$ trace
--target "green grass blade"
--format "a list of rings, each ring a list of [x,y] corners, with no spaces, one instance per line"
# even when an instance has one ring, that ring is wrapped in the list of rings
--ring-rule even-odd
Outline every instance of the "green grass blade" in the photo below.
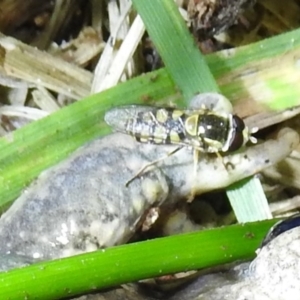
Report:
[[[219,264],[229,263],[238,259],[248,259],[252,258],[263,237],[270,227],[274,224],[275,220],[256,223],[230,226],[225,228],[219,228],[200,232],[181,235],[120,246],[59,260],[42,263],[0,274],[0,281],[1,299],[17,300],[22,299],[48,300],[74,296],[82,293],[110,287],[140,279],[154,277],[177,272],[203,268]]]
[[[142,18],[149,34],[164,62],[168,71],[175,82],[181,90],[187,102],[194,94],[201,92],[211,92],[219,90],[217,85],[208,67],[205,59],[196,46],[196,44],[188,30],[186,25],[182,17],[179,12],[178,8],[173,0],[133,0],[133,4]]]
[[[297,87],[300,79],[299,63],[300,33],[300,28],[253,44],[228,50],[221,51],[215,54],[206,56],[207,61],[221,89],[222,93],[237,105],[242,101],[253,100],[267,109],[272,109],[277,110],[299,105],[299,89],[294,87]]]
[[[234,212],[238,222],[242,223],[268,219],[273,218],[269,208],[268,203],[260,182],[258,178],[252,177],[243,180],[235,184],[227,189],[227,194],[231,205],[235,208]]]

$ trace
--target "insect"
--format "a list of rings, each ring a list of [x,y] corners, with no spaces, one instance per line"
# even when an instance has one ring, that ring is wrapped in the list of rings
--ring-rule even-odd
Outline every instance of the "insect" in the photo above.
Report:
[[[183,147],[191,147],[194,151],[194,158],[195,172],[197,165],[199,152],[220,154],[221,153],[232,152],[238,150],[250,140],[255,143],[256,139],[250,135],[253,133],[245,124],[242,119],[235,115],[225,112],[216,112],[205,108],[181,110],[173,108],[168,108],[147,106],[132,105],[117,107],[112,109],[105,114],[105,122],[116,130],[133,136],[138,142],[155,144],[160,145],[179,145],[176,149],[168,153],[166,157],[161,158],[146,165],[131,179],[126,184],[126,186],[146,170],[150,166],[155,164],[178,151]]]

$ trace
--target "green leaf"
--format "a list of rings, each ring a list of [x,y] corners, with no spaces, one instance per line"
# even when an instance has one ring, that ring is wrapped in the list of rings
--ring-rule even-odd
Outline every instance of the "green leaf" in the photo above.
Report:
[[[12,270],[4,273],[0,273],[0,281],[1,299],[17,300],[22,299],[48,300],[74,296],[82,293],[89,292],[147,278],[183,271],[198,269],[245,259],[254,258],[255,251],[260,244],[263,237],[268,230],[276,221],[271,220],[263,222],[225,227],[194,233],[186,234],[125,245],[102,250],[59,260],[36,264],[24,268]]]
[[[186,25],[174,1],[170,0],[133,0],[133,4],[142,18],[148,32],[164,62],[167,70],[175,82],[182,92],[187,102],[191,99],[191,97],[198,93],[220,91],[211,72],[204,57],[196,46],[196,44],[188,30]]]
[[[231,205],[235,208],[234,212],[238,222],[242,223],[247,222],[251,222],[260,220],[271,219],[272,217],[268,203],[260,182],[257,177],[252,177],[240,181],[227,189],[227,194],[229,198]]]

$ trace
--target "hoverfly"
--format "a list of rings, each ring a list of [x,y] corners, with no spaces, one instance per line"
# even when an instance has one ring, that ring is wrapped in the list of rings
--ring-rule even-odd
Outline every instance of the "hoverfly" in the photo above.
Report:
[[[198,152],[213,153],[219,154],[238,150],[250,140],[255,143],[256,139],[250,135],[255,131],[250,131],[241,118],[236,115],[224,112],[216,112],[205,108],[181,110],[173,108],[168,108],[134,105],[116,107],[106,113],[105,118],[106,123],[116,130],[133,136],[138,142],[145,143],[171,145],[179,145],[176,149],[166,155],[167,156],[152,162],[143,167],[133,178],[126,183],[126,186],[141,174],[151,165],[155,164],[178,151],[183,147],[190,147],[194,149],[194,162],[196,170],[198,159]]]

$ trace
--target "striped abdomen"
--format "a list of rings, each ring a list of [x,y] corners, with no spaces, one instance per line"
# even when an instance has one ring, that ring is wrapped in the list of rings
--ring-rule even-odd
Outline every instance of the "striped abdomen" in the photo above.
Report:
[[[137,112],[135,116],[128,119],[126,126],[126,132],[131,135],[135,137],[137,141],[144,143],[165,144],[179,144],[184,141],[185,137],[184,118],[185,116],[183,111],[178,110],[170,108],[161,108],[153,109],[146,111],[141,111]]]

